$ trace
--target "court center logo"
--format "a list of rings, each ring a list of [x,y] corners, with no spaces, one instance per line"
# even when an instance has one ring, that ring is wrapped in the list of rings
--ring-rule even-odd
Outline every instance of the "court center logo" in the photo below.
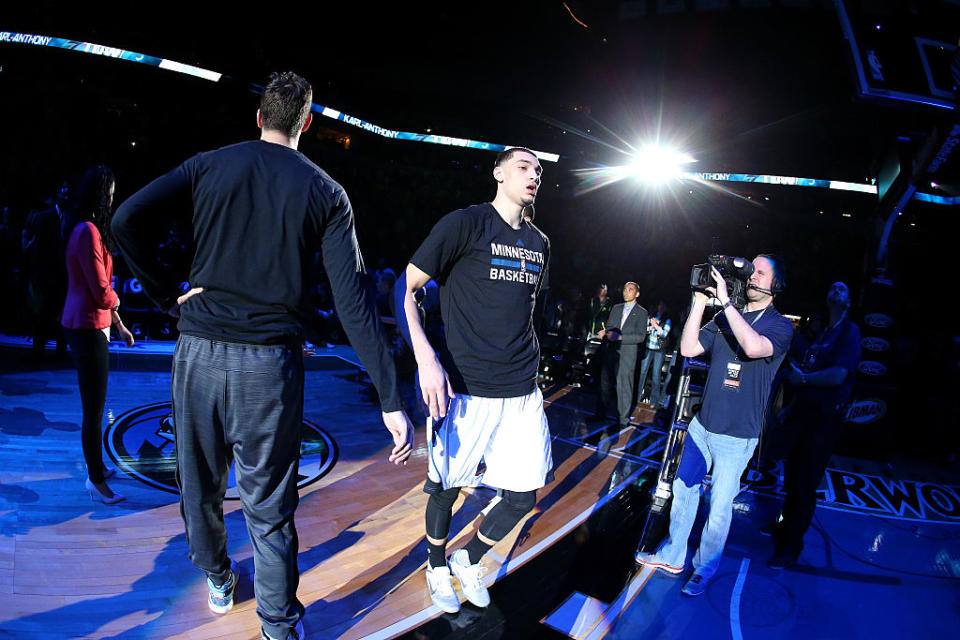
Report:
[[[135,408],[118,416],[104,432],[104,445],[109,455],[119,468],[146,484],[171,493],[179,493],[176,481],[176,466],[172,406],[171,402],[162,402]],[[336,463],[338,452],[335,441],[328,433],[312,422],[303,419],[298,482],[298,490],[315,482],[328,473]],[[226,499],[239,499],[236,487],[234,471],[231,466]]]

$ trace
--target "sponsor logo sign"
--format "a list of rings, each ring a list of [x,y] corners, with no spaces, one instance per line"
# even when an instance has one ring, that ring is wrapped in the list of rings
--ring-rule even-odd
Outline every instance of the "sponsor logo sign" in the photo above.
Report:
[[[888,351],[890,347],[889,341],[879,337],[864,337],[861,341],[861,345],[865,350],[873,352],[880,353]]]
[[[864,316],[864,320],[868,326],[876,328],[888,328],[892,326],[893,320],[888,315],[880,313],[873,313]]]
[[[846,422],[854,424],[867,424],[878,421],[886,415],[887,411],[887,403],[881,399],[875,398],[865,398],[853,402],[848,405],[845,417]]]
[[[861,361],[858,368],[861,373],[871,376],[884,376],[887,372],[887,366],[881,363],[874,361]]]

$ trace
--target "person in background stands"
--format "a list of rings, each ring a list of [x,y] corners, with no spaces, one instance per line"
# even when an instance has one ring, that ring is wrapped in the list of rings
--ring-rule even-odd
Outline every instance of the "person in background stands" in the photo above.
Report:
[[[27,307],[31,318],[33,354],[39,360],[43,358],[48,337],[56,340],[56,353],[58,357],[65,353],[65,343],[58,318],[62,308],[67,286],[64,262],[63,244],[69,237],[70,230],[63,228],[69,224],[65,216],[69,195],[69,188],[64,184],[52,200],[52,207],[44,210],[31,212],[24,225],[21,238],[24,270],[27,283]]]
[[[607,328],[600,331],[597,336],[611,344],[603,358],[611,357],[611,351],[617,351],[616,385],[618,416],[618,424],[623,427],[628,424],[634,408],[634,380],[638,351],[646,337],[649,326],[647,311],[637,301],[639,290],[637,283],[631,281],[624,284],[622,293],[624,302],[613,306],[607,321]],[[601,380],[601,397],[609,397],[610,379],[613,368],[605,363],[604,370]]]
[[[134,345],[134,337],[121,320],[119,313],[119,297],[112,287],[113,267],[110,221],[115,184],[113,173],[106,166],[96,165],[83,174],[74,198],[65,212],[63,228],[65,235],[65,261],[67,276],[67,291],[61,317],[62,327],[76,365],[82,406],[81,438],[87,471],[85,487],[94,501],[113,504],[123,500],[123,496],[112,491],[105,481],[115,472],[104,467],[102,453],[102,419],[106,398],[109,364],[108,348],[110,327],[115,326],[119,335],[128,347]]]
[[[658,303],[656,315],[650,319],[650,331],[647,338],[646,351],[641,366],[641,371],[637,386],[636,398],[642,399],[648,371],[651,375],[651,390],[648,403],[656,408],[662,405],[662,392],[661,388],[662,370],[665,354],[666,341],[671,329],[671,322],[667,315],[666,303],[662,300]]]
[[[860,330],[849,317],[851,302],[849,287],[842,282],[835,282],[828,289],[826,300],[829,315],[826,325],[806,349],[799,364],[792,362],[786,379],[795,392],[783,429],[793,439],[784,467],[784,486],[786,494],[780,519],[761,528],[761,533],[774,537],[775,553],[766,564],[771,568],[783,568],[796,562],[803,548],[803,538],[810,525],[816,505],[816,493],[842,429],[843,411],[850,398],[861,353]]]

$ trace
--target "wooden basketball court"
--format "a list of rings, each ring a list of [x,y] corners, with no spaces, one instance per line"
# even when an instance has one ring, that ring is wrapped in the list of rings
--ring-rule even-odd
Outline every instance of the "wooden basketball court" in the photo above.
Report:
[[[208,611],[204,575],[190,563],[176,496],[129,476],[121,459],[120,472],[109,484],[128,499],[114,507],[91,502],[83,488],[84,475],[79,434],[80,404],[73,370],[65,367],[0,374],[0,627],[0,638],[259,638],[259,626],[252,589],[253,560],[238,501],[224,503],[231,557],[239,563],[241,578],[235,611],[219,617]],[[336,442],[339,458],[326,475],[302,489],[297,519],[301,581],[298,593],[306,608],[305,628],[312,638],[391,638],[440,615],[425,590],[423,514],[427,497],[421,490],[427,465],[423,428],[417,430],[417,450],[407,466],[399,468],[387,463],[388,440],[376,407],[366,399],[350,364],[325,370],[307,372],[306,420],[318,423]],[[610,482],[619,458],[558,440],[554,440],[555,480],[539,492],[537,508],[486,559],[488,585],[518,568],[573,529],[630,481]],[[112,358],[107,414],[113,418],[140,405],[169,400],[169,372],[140,370]],[[492,489],[464,490],[456,506],[451,533],[451,550],[467,542],[493,494]],[[548,408],[552,424],[561,425],[566,408]],[[562,388],[547,396],[548,402],[565,395]]]

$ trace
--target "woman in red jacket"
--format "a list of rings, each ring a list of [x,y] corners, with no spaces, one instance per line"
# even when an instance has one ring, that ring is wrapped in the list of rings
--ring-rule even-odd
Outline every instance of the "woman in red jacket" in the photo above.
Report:
[[[61,323],[76,364],[82,405],[82,446],[88,474],[85,485],[93,500],[112,505],[125,497],[112,491],[106,483],[106,477],[114,473],[104,468],[101,444],[102,436],[101,425],[106,396],[108,373],[108,345],[110,328],[113,324],[128,347],[134,344],[134,337],[123,324],[118,313],[119,299],[112,287],[113,263],[109,248],[111,241],[109,226],[115,181],[112,173],[106,166],[98,165],[86,171],[81,179],[76,196],[66,217],[63,230],[66,241],[65,258],[68,277],[68,287]]]

